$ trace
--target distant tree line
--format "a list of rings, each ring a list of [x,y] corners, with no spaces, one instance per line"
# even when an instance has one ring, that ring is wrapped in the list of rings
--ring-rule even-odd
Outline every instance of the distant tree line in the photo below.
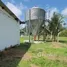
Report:
[[[62,37],[67,37],[67,29],[64,29],[60,34],[59,36]]]

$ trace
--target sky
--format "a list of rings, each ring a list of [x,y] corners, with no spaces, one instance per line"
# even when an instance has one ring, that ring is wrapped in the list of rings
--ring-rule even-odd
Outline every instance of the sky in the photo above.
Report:
[[[67,16],[67,0],[2,0],[6,5],[18,18],[23,21],[25,20],[25,16],[24,18],[25,15],[25,11],[35,6],[36,7],[38,7],[43,8],[47,13],[50,9],[50,17],[52,17],[53,13],[56,12],[57,12],[65,16],[66,18]],[[67,22],[67,17],[65,20],[66,24]]]

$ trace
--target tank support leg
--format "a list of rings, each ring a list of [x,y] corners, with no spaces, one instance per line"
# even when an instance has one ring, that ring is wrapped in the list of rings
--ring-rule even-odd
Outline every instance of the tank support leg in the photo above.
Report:
[[[34,42],[36,39],[36,35],[34,35]]]

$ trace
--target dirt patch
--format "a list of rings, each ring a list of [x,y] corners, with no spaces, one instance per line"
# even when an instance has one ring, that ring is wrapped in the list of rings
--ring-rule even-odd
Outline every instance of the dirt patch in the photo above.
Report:
[[[32,57],[33,56],[29,53],[27,53],[21,58],[24,60],[30,60]]]
[[[47,59],[53,60],[57,60],[67,62],[67,57],[63,56],[59,56],[51,55],[47,55],[43,56],[48,58]]]
[[[58,42],[52,42],[52,47],[55,48],[62,48],[61,44]]]
[[[29,65],[32,67],[40,67],[34,64]]]
[[[56,56],[50,55],[52,56],[47,56],[47,58],[52,60],[56,60],[58,58]]]
[[[59,43],[62,47],[67,47],[67,44]]]
[[[23,58],[23,57],[26,52],[23,48],[23,51],[22,49],[14,48],[10,48],[12,49],[5,50],[1,53],[3,54],[1,58],[0,56],[1,61],[5,61],[9,59],[10,60],[13,58]]]

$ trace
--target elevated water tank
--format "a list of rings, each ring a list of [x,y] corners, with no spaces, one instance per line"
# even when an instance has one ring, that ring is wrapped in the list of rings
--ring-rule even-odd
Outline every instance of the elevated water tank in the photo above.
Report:
[[[26,21],[29,20],[29,12],[31,16],[30,15],[30,20],[41,19],[43,19],[44,21],[45,17],[45,10],[38,7],[34,7],[30,9],[31,10],[26,11]]]
[[[37,34],[40,27],[44,22],[45,20],[45,10],[38,7],[34,7],[26,11],[26,16],[25,20],[27,24],[27,29],[28,33],[30,29],[30,32],[34,35],[36,35]],[[30,28],[29,25],[29,19],[30,21]]]

